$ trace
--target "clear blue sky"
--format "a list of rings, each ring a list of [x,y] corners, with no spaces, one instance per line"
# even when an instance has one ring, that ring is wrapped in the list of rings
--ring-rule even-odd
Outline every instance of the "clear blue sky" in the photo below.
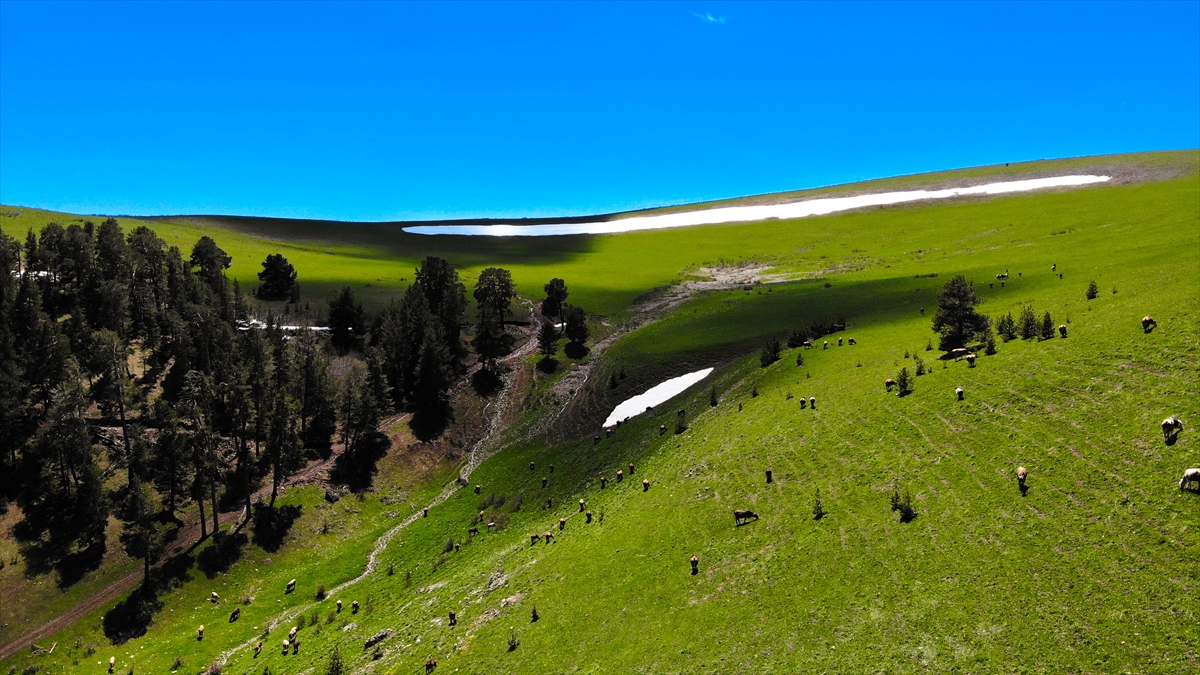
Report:
[[[0,202],[78,212],[134,214],[218,213],[370,220],[453,217],[585,214],[825,185],[876,177],[1018,160],[1200,146],[1200,3],[925,4],[501,3],[23,3],[0,1]]]

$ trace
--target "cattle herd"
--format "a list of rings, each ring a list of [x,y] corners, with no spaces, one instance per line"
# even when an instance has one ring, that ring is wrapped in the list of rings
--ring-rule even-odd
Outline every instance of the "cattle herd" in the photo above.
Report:
[[[1182,421],[1174,416],[1162,420],[1161,427],[1165,442],[1173,444],[1184,427]],[[1184,473],[1179,483],[1180,489],[1200,490],[1200,468],[1189,468]],[[298,654],[299,642],[296,636],[298,627],[294,626],[281,644],[283,654]],[[735,528],[759,519],[759,514],[749,509],[738,509],[734,512]],[[554,542],[554,534],[548,531],[543,533],[529,535],[531,547],[543,541],[548,545]],[[1025,466],[1017,466],[1016,476],[1020,490],[1024,495],[1029,471]],[[974,367],[975,354],[966,349],[959,348],[950,353],[957,359],[965,359]],[[586,501],[580,498],[578,514],[586,514],[586,523],[592,523],[593,512],[586,509]],[[1151,316],[1141,319],[1144,332],[1149,333],[1158,325]],[[699,557],[693,554],[689,560],[692,576],[699,573]],[[800,398],[801,407],[816,408],[816,397]],[[295,591],[297,580],[293,579],[287,583],[284,593],[289,594]],[[438,664],[432,657],[426,664],[426,673],[432,673]],[[898,384],[890,378],[883,383],[889,393]],[[457,625],[457,615],[451,610],[448,614],[450,627]],[[569,518],[559,518],[558,528],[560,532],[565,530]],[[264,644],[260,640],[254,648],[254,657],[258,657]],[[615,473],[616,483],[621,483],[625,475],[623,469]],[[203,640],[205,627],[201,624],[197,630],[197,640]],[[220,597],[214,590],[209,599],[214,603],[220,603]],[[235,608],[228,621],[236,621],[241,611]],[[957,400],[963,400],[964,390],[959,386],[956,390]],[[1066,337],[1067,331],[1065,324],[1057,327],[1062,337]],[[650,481],[646,478],[642,483],[643,491],[650,490]],[[629,475],[634,475],[635,465],[631,463],[627,466]],[[471,535],[479,534],[479,529],[473,526],[467,531]],[[357,614],[359,607],[358,601],[352,601],[353,613]],[[766,470],[767,483],[772,483],[772,471]],[[608,477],[601,477],[601,488],[605,487],[609,481]],[[1003,280],[1008,278],[1008,270],[1003,274],[998,274],[997,279]],[[341,612],[343,604],[341,600],[336,600],[337,611]],[[607,437],[612,435],[613,429],[607,427],[604,431]],[[542,488],[548,487],[548,478],[542,478]],[[473,492],[480,494],[483,486],[476,485]],[[806,348],[812,348],[812,343],[806,340],[802,345]],[[110,662],[109,673],[113,672],[114,658]],[[424,517],[428,517],[428,507],[421,512]],[[534,470],[536,465],[530,461],[530,470]],[[850,345],[856,344],[855,339],[848,339]],[[665,425],[660,428],[660,434],[665,432]],[[599,442],[601,438],[598,434],[594,441]],[[829,344],[826,340],[823,348],[828,348]],[[553,503],[548,499],[547,507]],[[488,522],[489,531],[493,524]],[[837,344],[843,344],[840,337]],[[453,549],[459,550],[457,543]]]

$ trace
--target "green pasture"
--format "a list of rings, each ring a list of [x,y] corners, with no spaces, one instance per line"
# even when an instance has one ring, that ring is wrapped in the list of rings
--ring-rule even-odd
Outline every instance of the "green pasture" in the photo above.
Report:
[[[317,603],[312,589],[333,586],[359,574],[376,537],[431,498],[454,474],[448,466],[421,485],[394,486],[328,506],[314,487],[290,489],[281,502],[304,507],[285,547],[274,554],[249,546],[243,559],[211,580],[194,567],[143,637],[114,647],[102,637],[99,611],[52,639],[60,644],[52,656],[17,656],[3,665],[54,672],[97,672],[115,654],[120,672],[154,673],[202,671],[223,650],[258,639],[268,620],[302,608],[301,652],[283,657],[277,647],[292,623],[273,630],[260,657],[243,648],[226,663],[224,673],[321,673],[336,646],[354,673],[416,673],[432,657],[441,673],[806,673],[1175,673],[1200,671],[1200,495],[1177,489],[1183,468],[1200,465],[1193,422],[1172,446],[1165,445],[1157,423],[1170,414],[1199,421],[1200,191],[1195,152],[1168,156],[1193,167],[1183,176],[1042,193],[871,210],[796,221],[702,227],[558,241],[484,239],[452,261],[476,271],[492,264],[511,268],[521,290],[534,297],[544,279],[561,275],[584,307],[618,315],[640,294],[723,258],[769,261],[802,281],[699,295],[659,322],[635,331],[606,352],[566,424],[573,432],[517,443],[482,465],[471,478],[482,490],[463,489],[392,539],[379,570],[343,594]],[[956,273],[972,279],[993,318],[1028,303],[1069,328],[1067,339],[1001,342],[973,368],[926,350],[937,288]],[[358,260],[392,260],[397,285],[416,260],[350,235],[333,256],[302,240],[326,235],[302,229],[290,243],[271,243],[247,229],[202,230],[191,224],[155,222],[162,236],[190,243],[207,231],[234,257],[238,276],[280,245],[306,282],[306,260],[344,260],[328,287],[364,280]],[[616,403],[668,377],[713,364],[719,370],[688,393],[593,443],[596,425]],[[848,321],[828,349],[789,350],[769,368],[759,368],[757,352],[764,340],[819,317]],[[907,398],[885,393],[883,383],[916,355],[930,368]],[[892,488],[911,493],[918,517],[904,524],[888,508]],[[480,509],[508,520],[499,531],[467,535]],[[21,209],[21,217],[0,219],[8,233],[58,216]],[[359,615],[333,613],[337,598],[364,603]],[[1022,497],[1013,474],[1018,464],[1030,468],[1029,491]],[[731,511],[747,507],[762,518],[735,528]],[[598,482],[633,462],[637,470],[621,484]],[[243,596],[254,596],[236,624],[225,620]],[[1119,165],[1166,161],[1155,156],[1105,159]],[[629,375],[610,391],[606,374],[623,366]],[[392,631],[375,652],[363,642],[383,629]],[[817,522],[811,512],[817,488],[828,514]],[[672,433],[679,408],[687,410],[688,430]],[[549,531],[556,542],[530,545],[529,534]],[[1144,335],[1138,321],[1150,313],[1159,329]],[[1094,301],[1083,296],[1093,278],[1102,292]],[[816,397],[817,410],[799,408],[800,397]],[[294,596],[281,591],[292,577],[301,580]],[[707,390],[716,385],[721,402],[710,408]],[[218,607],[205,600],[213,589],[226,600]],[[692,554],[700,556],[699,575],[688,573]],[[994,276],[1007,268],[1012,274],[1002,289]],[[855,337],[857,346],[836,346],[837,337]],[[578,500],[595,514],[586,525]],[[462,550],[442,551],[451,538]]]

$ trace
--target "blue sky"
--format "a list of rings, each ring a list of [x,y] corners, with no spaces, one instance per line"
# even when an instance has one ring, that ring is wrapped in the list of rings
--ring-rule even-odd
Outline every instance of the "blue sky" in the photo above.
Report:
[[[0,1],[0,202],[86,213],[152,214],[215,213],[365,220],[585,214],[802,188],[913,172],[1043,158],[1200,146],[1200,2],[1009,4],[563,3],[24,3]]]

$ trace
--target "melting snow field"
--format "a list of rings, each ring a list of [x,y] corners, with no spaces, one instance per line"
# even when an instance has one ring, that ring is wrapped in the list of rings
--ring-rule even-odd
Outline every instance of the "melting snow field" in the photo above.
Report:
[[[619,421],[623,421],[644,412],[647,407],[652,407],[665,402],[706,377],[712,372],[714,368],[707,368],[664,381],[642,394],[633,397],[623,402],[617,406],[604,422],[603,427],[611,427]]]
[[[783,204],[716,208],[697,211],[630,217],[612,221],[532,225],[424,225],[403,228],[405,232],[432,235],[542,236],[621,233],[633,231],[772,219],[788,219],[827,214],[859,208],[974,195],[995,195],[1057,187],[1074,187],[1109,181],[1110,176],[1074,175],[986,184],[972,187],[880,193],[847,197],[821,198]]]

